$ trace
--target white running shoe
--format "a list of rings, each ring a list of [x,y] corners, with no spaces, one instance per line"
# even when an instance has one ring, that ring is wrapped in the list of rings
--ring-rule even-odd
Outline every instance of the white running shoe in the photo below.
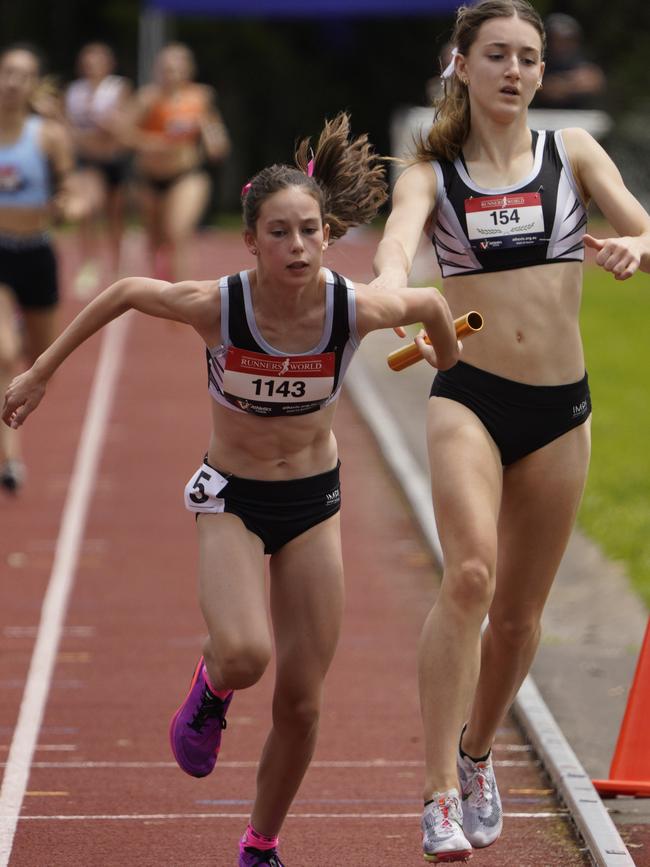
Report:
[[[462,821],[462,811],[458,792],[455,788],[443,792],[434,794],[433,799],[425,808],[421,820],[421,825],[423,836],[423,851],[425,860],[436,863],[465,862],[471,858],[471,846],[463,832]]]
[[[462,800],[463,829],[473,848],[484,848],[494,843],[501,834],[503,823],[502,805],[497,786],[491,756],[487,760],[476,763],[468,757],[463,757],[458,753],[457,764]]]

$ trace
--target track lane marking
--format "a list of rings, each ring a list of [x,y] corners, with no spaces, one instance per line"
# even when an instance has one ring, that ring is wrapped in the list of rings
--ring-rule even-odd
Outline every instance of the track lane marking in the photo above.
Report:
[[[105,331],[83,423],[79,444],[64,506],[52,569],[42,605],[41,616],[16,726],[11,744],[0,791],[0,867],[7,867],[12,851],[14,838],[48,696],[79,554],[92,491],[99,463],[105,430],[119,373],[130,316],[126,315],[112,322]]]
[[[85,814],[63,815],[28,815],[20,816],[20,821],[146,821],[161,820],[250,819],[250,813],[228,813],[210,812],[208,813],[167,813],[145,814]],[[287,819],[364,819],[409,820],[421,818],[421,813],[388,813],[384,812],[348,813],[289,813]],[[514,819],[555,819],[569,815],[567,810],[559,809],[555,811],[531,812],[504,812],[504,817]]]
[[[170,761],[124,761],[120,762],[106,761],[64,761],[60,762],[32,762],[32,769],[151,769],[157,768],[164,769],[178,769],[176,762]],[[424,768],[424,763],[420,761],[404,762],[348,761],[340,761],[324,762],[311,762],[310,769],[355,769],[359,768],[380,770],[385,769],[414,768]],[[219,769],[257,769],[259,761],[223,761],[219,760]],[[494,760],[493,764],[498,767],[536,767],[540,764],[538,760]],[[0,768],[6,765],[0,762]]]

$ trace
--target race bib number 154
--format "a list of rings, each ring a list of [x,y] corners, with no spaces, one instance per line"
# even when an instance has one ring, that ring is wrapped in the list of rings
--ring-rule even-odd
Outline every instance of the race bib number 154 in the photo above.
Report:
[[[479,250],[498,249],[526,246],[543,243],[545,236],[543,213],[540,192],[515,194],[496,197],[473,197],[465,200],[465,213],[469,240],[472,247]]]

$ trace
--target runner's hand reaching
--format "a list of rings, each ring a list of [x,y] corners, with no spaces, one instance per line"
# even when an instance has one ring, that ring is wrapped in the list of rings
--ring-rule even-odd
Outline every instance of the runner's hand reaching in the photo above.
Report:
[[[46,385],[45,381],[38,378],[31,369],[13,379],[6,392],[2,412],[2,419],[6,425],[15,429],[19,428],[31,412],[37,407],[45,393]]]

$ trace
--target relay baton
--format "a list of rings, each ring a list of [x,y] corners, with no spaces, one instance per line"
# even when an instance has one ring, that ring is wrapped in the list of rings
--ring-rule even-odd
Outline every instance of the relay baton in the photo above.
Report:
[[[387,357],[387,362],[390,368],[395,371],[400,371],[413,364],[421,360],[422,356],[414,340],[411,344],[393,351]],[[483,326],[483,318],[481,314],[475,311],[471,311],[454,320],[454,325],[457,338],[460,339],[473,333],[481,330]],[[429,336],[425,336],[425,342],[430,344]]]

